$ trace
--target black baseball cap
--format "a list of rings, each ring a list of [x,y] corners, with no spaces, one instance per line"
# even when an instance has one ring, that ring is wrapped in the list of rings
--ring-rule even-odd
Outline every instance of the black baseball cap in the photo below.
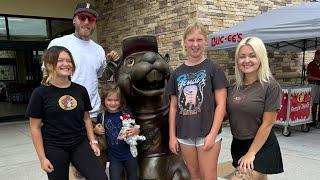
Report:
[[[98,14],[94,6],[92,6],[94,5],[88,2],[85,2],[81,3],[77,4],[77,5],[74,12],[74,17],[77,14],[82,12],[86,12],[91,14],[97,18],[98,16]]]

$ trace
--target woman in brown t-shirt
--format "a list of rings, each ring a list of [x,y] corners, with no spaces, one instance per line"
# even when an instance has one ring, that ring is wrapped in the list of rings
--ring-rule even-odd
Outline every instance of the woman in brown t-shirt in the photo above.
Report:
[[[277,116],[277,112],[280,108],[281,92],[280,86],[272,76],[269,68],[268,61],[267,52],[263,42],[258,37],[247,37],[240,42],[235,53],[235,69],[236,83],[228,89],[227,107],[233,139],[231,147],[231,152],[233,160],[233,166],[238,169],[230,179],[241,179],[245,178],[260,179],[267,179],[267,174],[274,174],[283,172],[283,167],[280,149],[277,139],[272,129]]]

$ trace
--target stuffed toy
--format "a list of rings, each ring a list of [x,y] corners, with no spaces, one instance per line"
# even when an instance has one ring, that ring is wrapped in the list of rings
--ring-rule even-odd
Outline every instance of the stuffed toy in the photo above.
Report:
[[[135,119],[131,118],[129,114],[123,114],[120,118],[122,121],[122,128],[119,133],[118,138],[119,139],[124,140],[130,147],[130,151],[133,157],[137,157],[138,153],[136,146],[137,145],[137,141],[139,140],[143,141],[146,140],[145,136],[139,135],[137,135],[127,136],[127,132],[126,134],[127,129],[131,128],[135,126],[135,127],[140,128],[140,126],[135,123]]]

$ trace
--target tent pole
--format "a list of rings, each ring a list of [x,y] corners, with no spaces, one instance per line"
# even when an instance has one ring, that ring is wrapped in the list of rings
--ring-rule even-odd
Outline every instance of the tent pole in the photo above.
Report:
[[[301,82],[301,83],[299,84],[304,85],[306,74],[305,59],[306,44],[306,40],[304,38],[303,43],[303,49],[302,47],[303,53],[303,58],[302,67]]]
[[[301,83],[299,84],[304,85],[304,81],[306,77],[306,73],[305,60],[305,50],[303,50],[303,57],[302,68]]]

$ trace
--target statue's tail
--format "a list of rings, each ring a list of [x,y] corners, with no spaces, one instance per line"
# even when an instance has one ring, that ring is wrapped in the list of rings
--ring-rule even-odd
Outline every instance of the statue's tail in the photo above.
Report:
[[[130,151],[133,157],[137,157],[138,153],[136,146],[132,145],[130,147]]]

